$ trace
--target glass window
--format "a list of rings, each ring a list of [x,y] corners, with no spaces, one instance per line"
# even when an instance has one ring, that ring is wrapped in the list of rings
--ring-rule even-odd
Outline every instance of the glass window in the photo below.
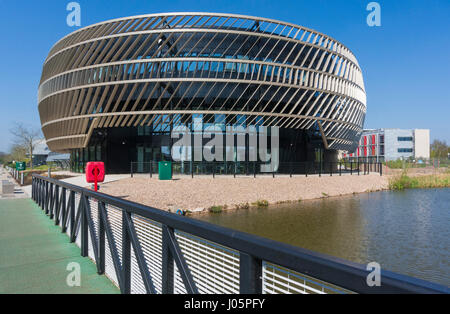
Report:
[[[96,154],[96,147],[94,146],[90,146],[89,149],[89,161],[94,161],[96,157],[95,152]]]
[[[412,141],[413,139],[413,137],[398,137],[398,141]]]
[[[101,145],[97,145],[96,148],[96,159],[97,161],[101,161],[102,157],[101,159]]]
[[[83,161],[87,162],[88,160],[89,162],[89,152],[88,148],[83,148],[84,158],[83,156]]]

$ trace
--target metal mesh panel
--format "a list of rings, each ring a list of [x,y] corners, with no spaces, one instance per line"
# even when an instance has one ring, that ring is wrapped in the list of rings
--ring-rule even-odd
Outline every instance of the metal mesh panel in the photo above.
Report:
[[[162,293],[162,229],[160,224],[140,216],[132,215],[132,219],[135,227],[136,233],[140,243],[143,253],[145,259],[157,293]],[[140,276],[140,273],[136,261],[133,259],[132,266],[132,273],[139,272],[139,276],[132,274],[132,293],[141,292],[146,292],[142,282],[142,278],[137,282],[133,279]]]
[[[134,294],[146,294],[146,291],[142,277],[133,248],[131,250],[131,293]]]
[[[296,272],[267,262],[263,262],[263,270],[262,274],[263,286],[263,294],[337,294],[350,293],[350,292],[342,288],[330,284]]]
[[[176,231],[175,233],[177,240],[185,258],[198,290],[201,293],[215,293],[222,294],[239,293],[239,254],[238,252],[214,243],[182,232]],[[175,284],[174,293],[186,293],[183,282],[178,270],[175,265]]]
[[[119,264],[121,260],[122,250],[122,211],[113,206],[108,204],[106,205],[106,209],[108,220],[112,233],[117,250],[119,258]],[[119,285],[109,245],[108,237],[105,235],[105,273],[117,286]]]
[[[88,232],[88,240],[89,238],[88,245],[88,255],[95,263],[95,255],[93,247],[92,241],[97,241],[98,244],[98,203],[96,199],[88,198],[90,207],[91,217],[93,224],[94,228],[94,232],[96,239],[92,239],[91,234],[92,233]]]

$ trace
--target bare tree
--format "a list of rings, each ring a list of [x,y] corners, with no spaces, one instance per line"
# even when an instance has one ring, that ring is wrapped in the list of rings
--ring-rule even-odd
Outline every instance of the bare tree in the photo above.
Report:
[[[15,145],[23,147],[30,156],[30,167],[33,168],[33,153],[36,143],[38,139],[42,138],[41,130],[37,128],[29,127],[25,126],[21,123],[15,123],[15,125],[10,131],[13,136],[14,136],[15,140]]]

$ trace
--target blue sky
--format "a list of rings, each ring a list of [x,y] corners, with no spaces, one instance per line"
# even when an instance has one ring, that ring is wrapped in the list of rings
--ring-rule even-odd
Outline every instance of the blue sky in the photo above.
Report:
[[[381,7],[381,27],[369,27],[366,22],[367,15],[366,6],[372,0],[280,0],[274,1],[258,0],[197,0],[167,1],[153,0],[78,0],[82,10],[81,19],[82,27],[109,19],[134,15],[181,11],[215,12],[234,13],[278,19],[312,28],[331,36],[343,43],[355,54],[363,71],[368,101],[368,107],[365,128],[431,128],[431,139],[450,140],[450,0],[377,0]],[[63,36],[77,29],[66,25],[68,0],[0,0],[0,34],[1,38],[0,65],[0,151],[8,151],[12,143],[9,131],[15,121],[38,127],[40,123],[37,107],[37,91],[43,62],[53,44]]]

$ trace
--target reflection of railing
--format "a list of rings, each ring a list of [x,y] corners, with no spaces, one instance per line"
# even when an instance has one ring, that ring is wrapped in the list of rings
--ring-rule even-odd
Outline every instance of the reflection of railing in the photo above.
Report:
[[[41,176],[33,175],[32,198],[62,229],[81,249],[81,256],[88,256],[94,260],[99,274],[105,274],[120,287],[121,293],[345,293],[349,292],[364,293],[449,293],[448,288],[433,283],[381,270],[381,286],[369,287],[365,281],[369,273],[365,266],[229,229],[163,211]]]
[[[244,175],[248,176],[267,175],[302,175],[306,176],[311,175],[327,175],[331,176],[336,175],[340,176],[344,174],[357,175],[363,174],[364,175],[374,172],[382,175],[382,164],[375,162],[284,162],[280,162],[275,172],[266,172],[262,171],[262,165],[266,165],[266,163],[249,161],[235,162],[227,162],[185,161],[172,162],[172,173],[175,175],[189,175],[193,177],[196,175],[210,175],[214,176],[219,175]],[[133,178],[133,174],[147,174],[151,177],[158,172],[158,162],[154,161],[150,162],[130,162],[130,173]]]

